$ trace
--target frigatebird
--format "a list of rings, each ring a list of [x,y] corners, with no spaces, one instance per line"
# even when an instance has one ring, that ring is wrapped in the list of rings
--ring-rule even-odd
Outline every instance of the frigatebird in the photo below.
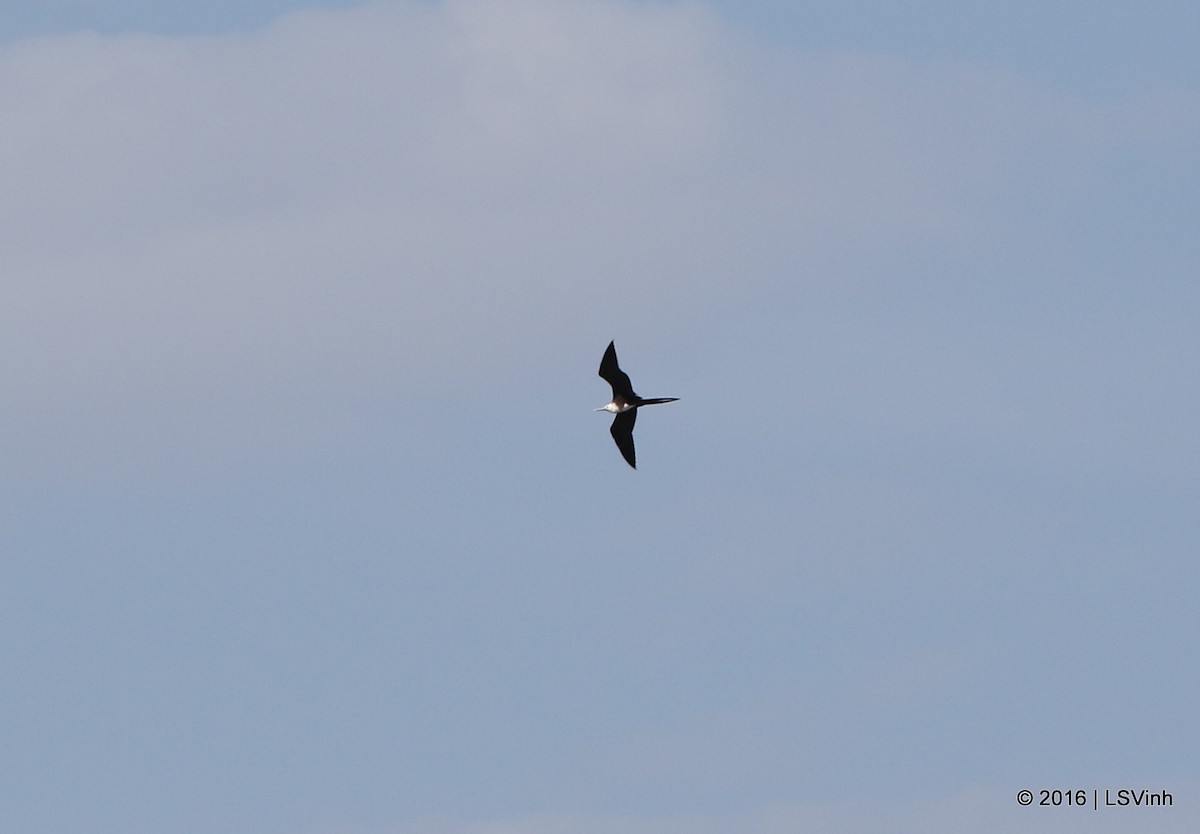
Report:
[[[611,342],[603,356],[599,369],[599,376],[608,382],[612,388],[612,402],[594,410],[611,412],[616,415],[610,428],[610,432],[623,457],[630,466],[636,469],[635,448],[632,433],[636,421],[637,409],[643,406],[676,402],[678,398],[659,398],[645,399],[638,396],[633,390],[629,376],[619,368],[614,343]]]

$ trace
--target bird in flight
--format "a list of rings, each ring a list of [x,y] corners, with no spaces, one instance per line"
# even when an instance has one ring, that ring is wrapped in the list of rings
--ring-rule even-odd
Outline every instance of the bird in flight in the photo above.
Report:
[[[611,412],[616,415],[610,428],[610,432],[623,457],[630,466],[636,469],[636,456],[632,433],[636,421],[637,409],[643,406],[675,402],[679,398],[663,398],[643,399],[634,392],[628,375],[619,368],[614,343],[610,342],[599,367],[599,376],[612,386],[612,402],[594,410]]]

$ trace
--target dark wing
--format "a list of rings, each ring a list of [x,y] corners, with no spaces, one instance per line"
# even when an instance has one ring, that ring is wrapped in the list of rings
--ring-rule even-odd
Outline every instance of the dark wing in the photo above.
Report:
[[[623,457],[630,466],[636,469],[636,461],[633,437],[633,430],[638,412],[635,408],[616,415],[610,428],[610,432]]]
[[[620,399],[626,402],[636,401],[636,395],[633,391],[629,377],[619,368],[615,348],[615,343],[611,342],[604,354],[599,369],[599,376],[607,381],[612,387],[614,400]]]

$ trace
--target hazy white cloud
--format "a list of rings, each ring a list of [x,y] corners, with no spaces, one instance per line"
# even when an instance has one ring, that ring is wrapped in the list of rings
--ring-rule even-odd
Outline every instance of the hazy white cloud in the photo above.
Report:
[[[17,42],[0,52],[2,269],[0,381],[11,394],[16,458],[46,450],[123,448],[134,435],[161,447],[186,430],[197,458],[219,447],[322,442],[323,426],[356,421],[411,383],[461,390],[582,330],[610,333],[614,321],[693,331],[739,311],[789,304],[812,288],[870,295],[870,274],[848,264],[891,263],[942,247],[961,254],[996,243],[1024,209],[1085,199],[1106,158],[1130,141],[1169,143],[1195,134],[1195,101],[1185,96],[1101,107],[1056,99],[1004,74],[955,65],[920,66],[864,54],[796,54],[751,43],[699,6],[533,0],[373,4],[352,11],[293,13],[261,32],[192,38],[74,35]]]

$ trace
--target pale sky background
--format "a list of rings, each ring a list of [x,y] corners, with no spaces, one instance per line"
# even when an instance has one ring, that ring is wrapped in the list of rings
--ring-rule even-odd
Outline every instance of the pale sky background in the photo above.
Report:
[[[1200,825],[1198,590],[1200,585],[1200,7],[1190,2],[871,3],[452,0],[445,2],[16,2],[0,15],[0,813],[5,831],[233,834],[714,834],[718,832],[1194,832]],[[628,469],[610,440],[597,364],[611,338],[640,394],[682,398],[638,420],[639,471]],[[1172,809],[1019,808],[1021,788],[1170,790]]]

